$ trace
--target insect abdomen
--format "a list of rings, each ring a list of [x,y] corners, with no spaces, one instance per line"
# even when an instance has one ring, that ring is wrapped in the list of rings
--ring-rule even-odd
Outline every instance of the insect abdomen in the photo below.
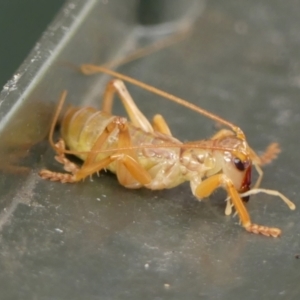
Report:
[[[90,151],[97,139],[103,132],[108,124],[114,119],[114,117],[105,113],[90,107],[86,107],[84,108],[70,108],[66,113],[62,121],[61,128],[61,133],[62,137],[66,143],[67,147],[71,150],[76,151]],[[87,154],[81,154],[83,155],[78,155],[81,159],[85,160]]]

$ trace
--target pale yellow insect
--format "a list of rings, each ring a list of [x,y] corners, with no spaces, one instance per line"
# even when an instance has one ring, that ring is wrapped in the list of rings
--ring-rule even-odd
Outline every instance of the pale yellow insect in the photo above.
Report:
[[[260,158],[249,146],[243,132],[240,128],[225,120],[180,98],[157,89],[134,79],[108,69],[102,66],[88,65],[81,65],[81,71],[87,75],[101,72],[111,75],[118,79],[111,80],[106,89],[101,110],[90,107],[69,107],[61,120],[61,138],[58,143],[54,144],[53,135],[54,128],[66,97],[66,91],[62,95],[52,123],[49,140],[56,153],[55,159],[64,165],[64,169],[69,173],[60,173],[44,170],[39,173],[42,178],[65,183],[77,182],[103,169],[107,169],[116,174],[120,184],[128,188],[139,188],[144,187],[154,190],[172,188],[186,181],[190,182],[191,189],[196,198],[200,200],[209,196],[213,191],[219,187],[225,188],[228,194],[226,214],[230,214],[232,205],[239,216],[242,226],[249,232],[275,237],[281,235],[281,229],[259,225],[252,222],[242,199],[247,199],[250,195],[261,193],[278,196],[294,211],[295,205],[283,195],[277,191],[258,188],[260,184],[263,174],[260,166],[273,160],[280,151],[277,144],[271,144]],[[138,108],[125,87],[123,80],[178,103],[229,127],[232,130],[222,129],[210,139],[206,140],[183,143],[173,137],[167,124],[161,115],[155,115],[151,124]],[[119,96],[129,117],[129,122],[125,118],[112,115],[112,109],[113,97],[116,92]],[[253,189],[250,189],[251,168],[253,164],[260,175]],[[66,158],[64,154],[74,154],[85,162],[80,168]]]

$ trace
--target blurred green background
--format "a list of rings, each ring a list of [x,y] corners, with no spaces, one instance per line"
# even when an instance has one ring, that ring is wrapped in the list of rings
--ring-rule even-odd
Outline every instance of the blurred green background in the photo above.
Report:
[[[42,34],[53,19],[56,14],[65,2],[64,0],[0,0],[0,39],[1,43],[0,50],[0,89],[1,91],[4,84],[9,80],[39,39]]]

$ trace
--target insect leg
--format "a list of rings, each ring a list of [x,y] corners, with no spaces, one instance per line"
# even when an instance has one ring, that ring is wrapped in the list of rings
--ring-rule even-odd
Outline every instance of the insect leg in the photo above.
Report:
[[[81,72],[86,75],[90,75],[98,73],[103,73],[108,74],[114,77],[140,87],[148,91],[161,96],[168,100],[172,101],[186,107],[207,117],[215,121],[227,126],[233,130],[238,138],[245,140],[245,136],[243,132],[240,128],[220,117],[187,101],[174,95],[168,93],[130,77],[114,71],[108,69],[102,66],[92,65],[88,64],[84,64],[80,66]]]
[[[85,162],[81,169],[75,174],[75,181],[78,181],[106,167],[111,163],[116,162],[116,173],[119,181],[123,186],[130,187],[135,187],[133,184],[137,182],[140,184],[145,185],[151,182],[151,177],[149,173],[138,163],[137,156],[134,150],[129,147],[132,146],[128,129],[128,125],[127,121],[123,118],[116,117],[112,123],[113,123],[111,127],[108,131],[112,131],[114,126],[120,128],[118,146],[119,148],[128,147],[128,149],[122,151],[115,151],[115,153],[97,162],[92,159],[87,158],[88,163]],[[97,146],[101,146],[100,140],[104,142],[104,138],[99,138],[97,142]],[[96,151],[96,146],[92,148]],[[91,151],[92,156],[93,151]]]
[[[208,197],[217,187],[224,186],[227,191],[238,214],[240,218],[242,224],[245,229],[249,232],[258,234],[262,234],[266,236],[278,237],[281,233],[281,230],[277,228],[268,227],[255,224],[252,223],[249,214],[232,182],[229,178],[223,174],[218,174],[208,178],[198,185],[194,192],[197,197],[201,199],[201,198]]]
[[[132,123],[136,126],[147,132],[153,132],[154,129],[165,134],[172,136],[171,132],[164,118],[160,115],[155,115],[153,119],[153,128],[148,120],[138,108],[129,93],[123,81],[116,79],[112,79],[108,84],[103,98],[103,102],[101,110],[109,114],[112,114],[112,110],[113,100],[114,93],[117,93],[121,100],[123,104]]]
[[[64,154],[65,152],[65,143],[61,138],[58,143],[54,144],[53,142],[53,147],[57,154],[55,157],[56,160],[64,165],[64,169],[68,172],[71,172],[72,174],[65,173],[55,172],[45,169],[41,170],[39,174],[43,179],[47,179],[53,181],[59,181],[63,183],[70,183],[75,182],[81,180],[74,175],[84,168],[86,164],[87,165],[93,163],[98,153],[91,151],[88,155],[84,164],[80,169],[74,164],[67,159]],[[110,123],[96,141],[92,150],[100,148],[107,138],[109,134],[115,127],[111,128]],[[53,131],[50,135],[49,140],[52,140]],[[54,115],[58,116],[58,112]],[[83,176],[83,178],[87,176]]]
[[[64,152],[66,148],[65,145],[65,141],[64,143],[63,139],[59,139],[59,140],[55,145],[55,146],[57,149],[58,155],[55,156],[55,160],[60,163],[63,164],[64,168],[64,170],[73,174],[74,174],[78,171],[79,167],[68,159],[65,155]]]
[[[120,183],[127,186],[131,184],[132,180],[131,176],[138,182],[143,185],[147,184],[151,182],[151,175],[138,163],[137,156],[133,149],[127,149],[122,152],[114,151],[115,153],[104,158],[96,162],[95,160],[100,151],[95,151],[100,149],[109,136],[110,132],[114,130],[117,126],[120,129],[118,146],[119,148],[132,146],[128,129],[127,121],[123,118],[116,117],[106,128],[96,141],[95,144],[88,155],[85,162],[81,168],[73,167],[75,166],[64,157],[64,143],[61,142],[54,146],[58,154],[56,158],[59,162],[63,163],[66,171],[72,172],[72,174],[54,172],[47,170],[41,170],[39,174],[43,179],[48,179],[52,181],[59,181],[63,183],[70,183],[79,181],[90,175],[103,169],[113,162],[117,161],[117,175]]]
[[[113,100],[114,94],[117,93],[120,98],[127,113],[131,121],[135,126],[140,128],[146,132],[153,132],[153,129],[150,123],[140,110],[139,110],[134,101],[130,95],[125,85],[122,80],[116,79],[112,79],[108,84],[104,93],[103,102],[101,110],[107,113],[111,114],[112,110]]]
[[[132,143],[128,128],[128,122],[121,119],[118,121],[122,121],[118,125],[120,131],[119,135],[118,148],[128,148],[125,150],[120,151],[117,155],[121,158],[118,159],[116,169],[116,173],[119,183],[129,188],[139,187],[136,185],[136,181],[144,185],[150,183],[152,179],[149,173],[139,164],[137,154],[135,149],[131,149]]]
[[[154,130],[170,136],[172,136],[171,130],[170,129],[165,120],[163,116],[159,114],[156,114],[153,118],[153,128]]]
[[[74,180],[74,175],[78,172],[79,168],[78,166],[67,159],[64,153],[65,149],[65,144],[64,142],[61,138],[55,145],[55,150],[57,153],[56,157],[55,155],[55,160],[64,165],[64,170],[71,173],[72,174],[55,172],[46,169],[40,170],[39,174],[43,179],[47,179],[53,181],[59,181],[63,183],[69,182],[73,182]]]
[[[76,182],[81,180],[105,168],[110,164],[116,161],[124,166],[132,177],[136,179],[140,183],[144,185],[148,184],[151,180],[151,176],[139,165],[139,163],[130,156],[119,153],[116,153],[101,160],[95,163],[81,168],[74,176],[72,181],[65,181],[68,182]],[[127,185],[131,184],[124,180],[126,174],[120,174],[124,177],[120,177],[118,173],[117,173],[119,181],[123,185]]]
[[[58,143],[54,145],[54,149],[58,155],[54,157],[56,160],[64,165],[64,169],[68,172],[71,172],[72,174],[54,172],[45,169],[40,171],[39,174],[43,179],[47,179],[53,181],[59,181],[63,183],[70,183],[78,181],[82,179],[91,174],[100,170],[105,167],[98,166],[98,169],[95,171],[86,175],[84,171],[89,165],[93,165],[96,158],[99,152],[93,150],[100,149],[109,136],[110,133],[115,129],[116,125],[114,122],[111,122],[97,139],[93,147],[87,157],[83,165],[80,169],[74,164],[67,159],[64,154],[65,150],[65,142],[61,139]],[[109,161],[108,163],[104,164],[105,166],[111,162]],[[80,174],[75,176],[78,172]]]
[[[217,132],[211,137],[211,140],[213,140],[225,138],[231,136],[235,136],[235,133],[233,131],[226,129],[222,129]],[[229,197],[227,197],[226,202],[225,215],[230,215],[232,212],[232,207],[231,198]],[[261,169],[260,170],[262,173]]]

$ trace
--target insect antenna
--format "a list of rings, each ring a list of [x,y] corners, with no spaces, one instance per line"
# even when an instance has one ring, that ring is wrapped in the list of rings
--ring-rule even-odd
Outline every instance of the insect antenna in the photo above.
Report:
[[[52,120],[50,128],[49,137],[48,139],[51,146],[54,150],[58,150],[54,143],[53,138],[54,130],[58,120],[60,114],[65,101],[67,95],[67,91],[65,89],[61,94],[60,98],[58,102],[57,109],[56,107],[55,113]]]
[[[166,38],[161,39],[147,46],[138,49],[129,54],[124,57],[119,58],[103,64],[101,66],[106,68],[109,69],[115,68],[128,63],[130,62],[149,55],[167,47],[171,46],[173,44],[177,43],[186,38],[191,32],[192,31],[190,26],[185,25],[184,27],[179,29],[178,33],[172,35]]]
[[[168,100],[172,101],[188,108],[203,115],[232,129],[236,134],[239,139],[245,140],[245,136],[242,130],[238,127],[232,123],[204,109],[181,98],[161,90],[152,86],[130,77],[106,68],[106,67],[87,64],[80,65],[81,72],[86,75],[91,75],[97,73],[104,73],[110,75],[114,77],[130,83],[148,91],[158,95]]]
[[[100,150],[82,151],[64,150],[63,152],[66,154],[76,155],[94,153],[96,154],[114,152],[119,151],[130,150],[142,149],[151,148],[149,149],[158,148],[180,148],[184,149],[193,148],[208,150],[216,150],[223,151],[234,152],[235,150],[229,147],[225,147],[212,145],[182,144],[178,144],[166,143],[168,144],[156,145],[138,145],[125,147],[106,149]]]

